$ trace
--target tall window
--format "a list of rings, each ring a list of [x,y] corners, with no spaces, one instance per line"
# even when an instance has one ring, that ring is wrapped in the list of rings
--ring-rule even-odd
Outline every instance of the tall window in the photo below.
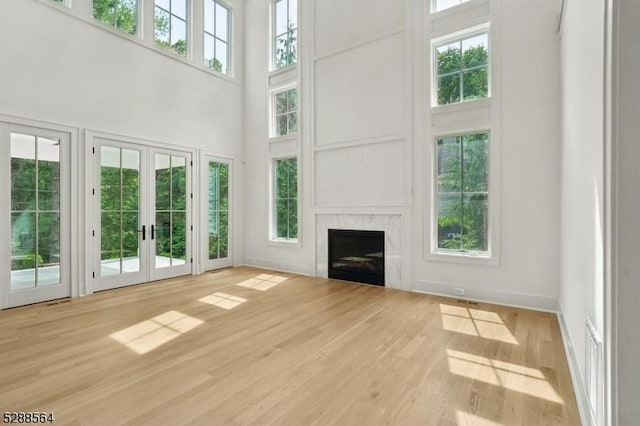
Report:
[[[274,105],[274,124],[275,136],[283,136],[293,134],[297,132],[298,124],[297,126],[298,120],[297,89],[292,89],[281,92],[275,94],[273,99]]]
[[[215,0],[205,0],[204,44],[204,66],[225,74],[229,74],[230,32],[230,12],[228,8]]]
[[[137,28],[138,0],[93,0],[93,15],[95,19],[130,34],[136,34]]]
[[[298,237],[298,204],[297,195],[298,191],[297,174],[297,159],[293,157],[291,158],[277,159],[274,163],[274,195],[275,239],[296,241]]]
[[[489,55],[488,48],[488,32],[484,31],[436,45],[434,50],[436,66],[435,90],[437,94],[437,106],[488,97],[488,83]]]
[[[211,161],[208,164],[208,194],[209,198],[208,221],[209,249],[209,259],[218,259],[228,257],[229,223],[229,164]]]
[[[187,53],[187,0],[155,0],[155,41],[157,45],[185,57]]]
[[[438,12],[458,5],[470,0],[433,0],[433,10],[434,12]]]
[[[489,167],[488,163],[489,147],[489,136],[487,132],[437,138],[437,194],[436,201],[438,234],[437,239],[437,248],[450,251],[488,253],[488,221]]]
[[[297,62],[297,0],[275,0],[273,7],[273,61],[276,69],[284,67]]]
[[[14,290],[58,284],[60,280],[60,175],[60,141],[30,135],[11,133],[11,227],[12,231],[11,248],[11,289]]]

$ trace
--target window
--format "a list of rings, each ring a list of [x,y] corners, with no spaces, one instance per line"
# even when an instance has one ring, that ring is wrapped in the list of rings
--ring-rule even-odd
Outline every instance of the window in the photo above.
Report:
[[[435,45],[436,76],[435,81],[437,97],[437,106],[488,97],[488,73],[489,65],[488,42],[488,31],[469,35],[455,40],[451,40]]]
[[[456,6],[465,2],[470,1],[468,0],[434,0],[433,5],[433,12],[438,12]]]
[[[228,257],[229,229],[229,164],[209,160],[208,165],[208,235],[209,241],[208,260]]]
[[[183,56],[187,55],[187,0],[155,0],[155,41],[157,45],[168,50]]]
[[[273,7],[273,55],[274,67],[278,69],[297,62],[297,0],[275,0]]]
[[[274,105],[273,109],[274,113],[274,136],[283,136],[293,134],[297,132],[297,89],[294,88],[289,90],[283,91],[275,94],[273,100]]]
[[[487,132],[437,138],[437,180],[436,201],[437,223],[437,249],[458,252],[472,252],[488,254],[488,223],[489,219],[488,208],[488,190],[489,174],[488,170],[489,140],[489,133]]]
[[[204,66],[224,74],[229,74],[229,56],[230,51],[229,47],[230,33],[230,10],[215,0],[205,0],[204,42]]]
[[[137,28],[138,0],[93,0],[93,15],[95,19],[130,34],[136,34]]]
[[[12,133],[11,138],[11,290],[18,290],[60,284],[61,228],[60,190],[61,186],[60,149],[60,140],[24,134]]]
[[[297,159],[294,157],[290,158],[278,159],[274,161],[274,208],[275,226],[274,235],[277,240],[289,240],[296,241],[298,236],[298,211],[297,194],[298,190],[297,177]]]

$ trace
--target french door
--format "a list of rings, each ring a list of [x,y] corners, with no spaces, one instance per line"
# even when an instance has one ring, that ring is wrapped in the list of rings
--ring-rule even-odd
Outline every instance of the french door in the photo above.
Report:
[[[203,201],[201,217],[207,221],[201,225],[201,240],[202,244],[201,253],[205,254],[202,264],[204,269],[208,270],[232,266],[231,212],[229,208],[232,204],[231,197],[232,160],[205,155],[202,160],[201,169],[202,173],[201,178],[203,185],[201,196]]]
[[[92,234],[94,241],[94,291],[98,291],[188,274],[192,273],[191,242],[191,187],[192,153],[152,147],[95,137],[92,146],[92,154],[95,158],[93,195],[94,201],[94,228]]]
[[[69,134],[50,130],[0,123],[0,160],[3,165],[0,169],[0,188],[2,211],[0,215],[2,251],[0,287],[1,299],[0,307],[11,307],[67,297],[71,297],[69,258],[69,235],[70,139]]]

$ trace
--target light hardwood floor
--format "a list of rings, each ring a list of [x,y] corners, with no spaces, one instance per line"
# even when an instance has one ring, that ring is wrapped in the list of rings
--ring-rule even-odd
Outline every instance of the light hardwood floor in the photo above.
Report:
[[[579,425],[579,417],[557,321],[552,314],[485,304],[474,304],[389,289],[242,267],[110,291],[56,305],[37,305],[0,312],[0,411],[54,411],[57,424],[86,425],[178,425],[183,423],[209,425],[256,425],[277,424],[300,425]]]

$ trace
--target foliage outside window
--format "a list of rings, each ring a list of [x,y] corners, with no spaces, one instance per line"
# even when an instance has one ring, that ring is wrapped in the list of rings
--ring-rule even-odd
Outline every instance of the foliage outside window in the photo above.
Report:
[[[488,43],[488,31],[451,41],[447,41],[435,47],[436,63],[436,80],[437,106],[488,97],[488,74],[489,66]]]
[[[230,36],[230,13],[229,9],[220,3],[214,0],[205,0],[204,43],[204,66],[224,74],[229,74],[229,58],[230,48],[229,44]]]
[[[275,171],[274,176],[275,230],[275,239],[296,241],[298,237],[298,203],[297,162],[297,158],[287,158],[275,160],[274,165]]]
[[[187,55],[187,0],[155,0],[155,41],[158,46],[183,56]]]
[[[120,30],[130,34],[136,34],[137,28],[138,0],[93,0],[93,15],[95,19]],[[59,3],[64,3],[64,0],[61,1],[55,0]]]
[[[274,95],[274,100],[275,136],[283,136],[296,133],[297,131],[298,114],[297,95],[297,89],[292,89],[281,92]]]
[[[488,240],[488,190],[489,174],[488,170],[489,136],[487,132],[437,138],[437,188],[436,205],[438,230],[437,241],[437,248],[451,251],[489,253]]]
[[[272,41],[273,45],[274,65],[276,69],[282,68],[297,62],[297,0],[275,0],[273,6],[273,37]]]
[[[11,289],[31,288],[60,283],[60,241],[61,229],[60,190],[61,186],[60,151],[60,141],[36,136],[11,133],[11,142]]]
[[[434,12],[437,12],[454,7],[470,0],[434,0],[433,9]]]
[[[156,256],[170,259],[169,265],[161,263],[166,266],[181,265],[186,262],[187,243],[186,239],[187,227],[187,189],[186,182],[187,178],[186,169],[187,162],[186,157],[160,154],[156,154],[155,163],[156,168],[155,172],[156,200],[155,210],[156,242]]]
[[[209,259],[218,259],[228,257],[228,244],[229,204],[229,164],[216,162],[211,161],[208,165],[208,194],[209,198],[208,219],[209,251]]]

